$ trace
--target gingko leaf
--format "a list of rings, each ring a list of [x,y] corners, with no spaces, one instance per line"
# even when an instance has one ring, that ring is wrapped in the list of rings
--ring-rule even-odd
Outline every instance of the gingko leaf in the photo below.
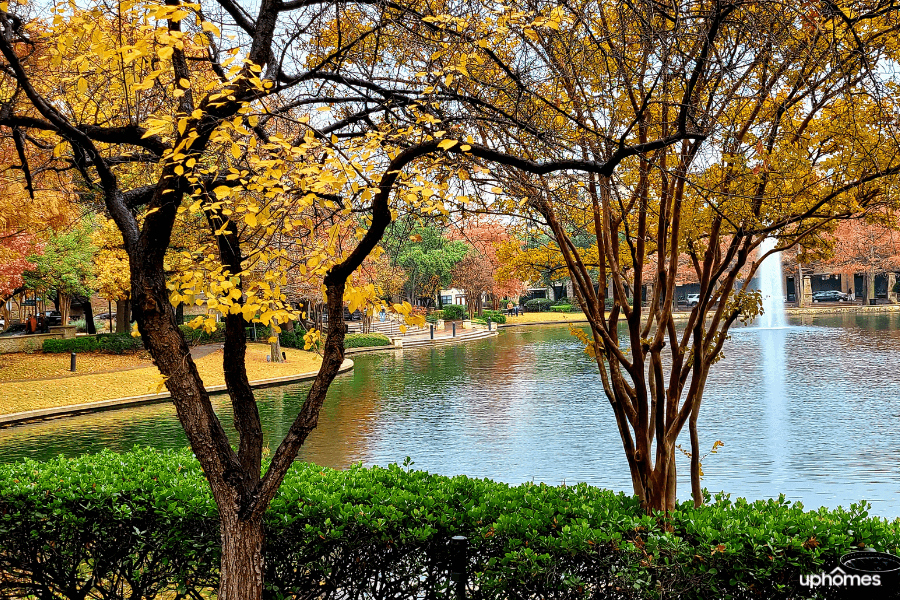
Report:
[[[159,49],[157,53],[160,59],[167,60],[171,58],[174,52],[173,48],[169,46],[164,46]]]
[[[448,150],[453,147],[459,143],[457,140],[447,139],[442,141],[438,144],[438,148],[444,150]]]

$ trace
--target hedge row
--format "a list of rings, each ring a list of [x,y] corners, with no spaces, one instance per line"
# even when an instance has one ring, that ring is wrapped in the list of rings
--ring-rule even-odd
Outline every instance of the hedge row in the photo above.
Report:
[[[567,313],[572,312],[575,310],[574,306],[568,304],[558,305],[559,304],[549,307],[551,312],[563,313]]]
[[[463,305],[449,304],[451,305],[444,305],[442,309],[443,311],[443,318],[446,320],[459,320],[468,318],[468,309]]]
[[[78,353],[89,352],[104,352],[118,354],[122,354],[129,351],[135,351],[143,349],[143,344],[140,337],[134,337],[129,333],[115,333],[113,334],[98,334],[94,336],[84,336],[67,339],[47,339],[43,341],[42,350],[48,353],[65,353],[74,352]]]
[[[524,304],[526,310],[534,312],[541,312],[546,310],[553,305],[553,300],[546,298],[532,298],[534,299],[527,300]]]
[[[868,516],[864,503],[846,509],[807,511],[782,499],[749,503],[720,496],[701,509],[683,503],[666,522],[643,514],[635,498],[588,486],[507,485],[484,479],[439,476],[394,466],[335,470],[295,462],[266,517],[266,596],[270,598],[363,598],[396,599],[449,597],[447,541],[453,534],[469,537],[468,594],[469,599],[706,598],[792,598],[814,596],[799,584],[799,575],[831,570],[840,555],[862,545],[896,553],[900,544],[899,524]],[[113,598],[209,597],[216,584],[219,555],[217,513],[199,466],[190,453],[137,450],[121,455],[110,453],[40,463],[27,460],[0,468],[0,597]]]

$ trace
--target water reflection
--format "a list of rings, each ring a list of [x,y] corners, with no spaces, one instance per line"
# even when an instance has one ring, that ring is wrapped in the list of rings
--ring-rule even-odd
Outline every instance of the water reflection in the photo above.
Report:
[[[356,370],[336,378],[320,416],[319,426],[301,452],[300,459],[340,468],[356,463],[385,464],[411,457],[419,468],[446,474],[462,473],[516,483],[532,480],[553,483],[581,481],[614,489],[631,489],[616,427],[596,373],[596,366],[563,326],[505,330],[497,338],[457,345],[354,356]],[[898,415],[894,378],[900,367],[900,322],[897,315],[838,315],[815,319],[795,319],[787,329],[738,328],[725,346],[725,357],[711,371],[700,420],[701,443],[706,450],[719,438],[726,446],[704,461],[705,487],[751,498],[770,497],[783,493],[812,507],[845,505],[863,498],[873,501],[876,514],[900,516],[897,492],[900,487]],[[0,456],[3,461],[96,451],[104,447],[125,451],[137,443],[169,448],[186,444],[171,405],[156,405],[0,430]],[[259,391],[260,411],[265,427],[265,442],[274,448],[288,429],[308,389],[302,384]],[[679,456],[680,497],[689,497],[687,461]],[[216,397],[216,411],[230,423],[227,397]]]

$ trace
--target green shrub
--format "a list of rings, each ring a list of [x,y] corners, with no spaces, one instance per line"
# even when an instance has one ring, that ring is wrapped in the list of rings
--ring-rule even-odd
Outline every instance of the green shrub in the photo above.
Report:
[[[134,337],[130,333],[98,334],[94,336],[82,336],[70,339],[49,339],[44,341],[42,348],[44,352],[52,353],[83,352],[93,352],[97,351],[109,353],[120,354],[131,351],[137,351],[143,349],[143,344],[140,337]]]
[[[66,339],[44,339],[42,346],[43,352],[50,353],[67,353],[74,352],[78,353],[89,352],[94,352],[99,349],[99,345],[96,336],[81,336],[76,338]]]
[[[506,324],[506,316],[501,311],[487,310],[482,310],[482,317],[485,319],[490,318],[493,323]]]
[[[371,333],[367,334],[357,333],[346,335],[344,341],[345,348],[362,348],[367,347],[390,346],[392,341],[386,335],[379,333]]]
[[[845,509],[807,511],[782,499],[751,502],[719,495],[698,509],[690,502],[679,504],[666,520],[645,515],[635,497],[589,486],[509,485],[485,479],[440,476],[398,467],[352,467],[342,472],[295,461],[266,515],[266,597],[322,597],[321,590],[341,590],[342,597],[403,599],[418,596],[409,590],[436,591],[435,598],[448,598],[446,540],[455,534],[468,537],[468,587],[481,599],[518,598],[585,599],[589,598],[784,599],[816,597],[816,592],[800,586],[799,575],[831,571],[840,555],[863,546],[896,554],[900,548],[900,524],[869,516],[864,502]],[[183,597],[212,597],[218,575],[220,541],[216,509],[196,459],[188,452],[137,450],[121,455],[109,452],[44,462],[28,460],[0,466],[0,579],[5,597],[49,597],[45,590],[78,590],[82,597],[168,598],[179,587]],[[385,594],[384,581],[390,581],[396,593]],[[879,590],[878,598],[887,598],[897,590]]]
[[[562,297],[560,298],[554,302],[554,305],[573,305],[575,304],[574,300],[571,299],[567,297]]]
[[[553,304],[552,300],[545,298],[535,298],[525,302],[525,306],[526,310],[534,312],[541,312],[545,311]]]
[[[571,305],[554,305],[548,308],[551,312],[562,313],[568,313],[574,311],[574,307]]]
[[[468,311],[466,307],[462,305],[450,304],[452,305],[444,305],[443,310],[444,320],[460,320],[468,317]]]
[[[426,321],[430,323],[435,323],[439,320],[445,319],[443,310],[433,310],[432,313],[426,316]]]
[[[125,333],[103,334],[98,334],[96,337],[100,351],[115,354],[122,354],[126,352],[142,350],[144,348],[142,340],[140,336],[132,336],[130,332]]]

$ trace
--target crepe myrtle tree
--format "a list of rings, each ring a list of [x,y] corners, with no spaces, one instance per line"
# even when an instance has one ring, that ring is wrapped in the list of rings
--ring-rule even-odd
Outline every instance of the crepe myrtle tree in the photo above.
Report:
[[[450,97],[443,119],[476,133],[464,148],[488,139],[507,156],[470,151],[460,185],[463,209],[516,216],[541,227],[555,242],[591,329],[581,340],[596,363],[621,439],[634,490],[647,511],[674,509],[676,497],[675,453],[679,436],[686,427],[691,439],[691,483],[695,503],[702,503],[697,424],[710,369],[721,357],[732,325],[759,312],[759,299],[747,286],[764,256],[757,249],[767,236],[778,240],[774,251],[817,244],[817,232],[843,220],[888,213],[896,223],[898,154],[897,60],[899,7],[889,0],[865,0],[847,8],[829,1],[791,5],[763,0],[552,4],[529,0],[505,8],[477,0],[466,4],[467,15],[420,14],[431,28],[417,40],[422,50],[406,53],[436,97]],[[683,328],[674,321],[675,285],[686,269],[700,285],[699,300]],[[645,308],[639,290],[648,281],[653,289]],[[586,231],[594,240],[576,239],[574,233]]]

